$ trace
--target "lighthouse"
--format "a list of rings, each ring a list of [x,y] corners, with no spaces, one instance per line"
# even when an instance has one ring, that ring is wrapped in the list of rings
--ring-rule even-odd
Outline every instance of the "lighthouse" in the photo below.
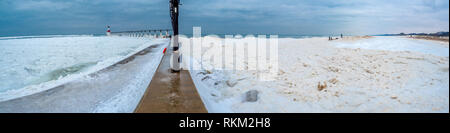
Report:
[[[107,26],[106,36],[111,36],[111,33],[110,26]]]

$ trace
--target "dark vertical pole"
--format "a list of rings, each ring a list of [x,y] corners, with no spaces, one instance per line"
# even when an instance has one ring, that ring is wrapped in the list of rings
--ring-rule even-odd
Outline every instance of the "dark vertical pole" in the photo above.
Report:
[[[173,50],[176,51],[178,50],[178,36],[179,32],[178,29],[178,21],[179,11],[178,6],[179,8],[179,1],[181,0],[170,0],[170,9],[172,25],[174,40]]]
[[[178,26],[178,21],[180,0],[170,0],[170,12],[172,24],[173,34],[173,50],[171,60],[171,66],[172,72],[178,72],[181,70],[180,63],[181,54],[178,49],[179,49],[179,42],[178,37],[179,33]]]

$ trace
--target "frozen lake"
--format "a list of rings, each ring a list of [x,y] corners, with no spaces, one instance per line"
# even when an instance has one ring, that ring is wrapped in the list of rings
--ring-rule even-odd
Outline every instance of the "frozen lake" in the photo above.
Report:
[[[347,42],[337,42],[333,44],[337,47],[344,48],[355,48],[370,49],[379,50],[400,51],[404,51],[417,52],[421,53],[434,55],[439,56],[448,56],[449,54],[448,43],[447,46],[446,46],[440,42],[424,40],[420,40],[407,38],[403,37],[394,37],[386,36],[388,37],[381,36],[383,37],[376,37],[365,40],[359,40],[351,43]]]
[[[34,37],[4,37],[0,39],[0,101],[15,97],[10,95],[11,92],[32,93],[47,89],[64,82],[69,82],[74,78],[94,72],[111,65],[142,49],[162,41],[153,39],[143,38],[116,37],[73,36],[56,36],[44,37],[36,36]]]

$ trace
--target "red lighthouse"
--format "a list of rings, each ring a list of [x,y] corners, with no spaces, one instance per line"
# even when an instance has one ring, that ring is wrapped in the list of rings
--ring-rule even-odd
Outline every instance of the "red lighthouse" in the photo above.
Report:
[[[107,26],[107,30],[106,35],[108,36],[112,35],[111,34],[110,26]]]

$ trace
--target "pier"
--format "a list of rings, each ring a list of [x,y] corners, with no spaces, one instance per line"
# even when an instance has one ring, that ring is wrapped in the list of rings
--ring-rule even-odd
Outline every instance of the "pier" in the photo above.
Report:
[[[179,54],[177,46],[178,42],[177,36],[169,35],[169,29],[145,30],[131,31],[111,32],[108,25],[107,36],[116,36],[139,37],[162,38],[171,38],[171,46],[165,48],[163,57],[152,79],[134,112],[137,113],[208,113],[199,95],[188,70],[182,70],[179,68],[175,70],[170,64],[171,62],[171,58],[177,59],[180,55],[174,56],[172,55]],[[177,61],[172,63],[181,63]],[[163,31],[165,31],[165,35],[163,35]],[[177,34],[175,30],[173,34]]]
[[[170,37],[172,46],[167,48],[167,53],[164,49],[164,55],[145,93],[134,112],[137,113],[207,113],[207,111],[191,77],[189,71],[180,69],[180,55],[178,41],[178,28],[179,0],[170,0],[170,10],[173,36],[169,36],[168,29],[151,30],[129,31],[112,33],[112,35],[139,37],[150,36],[154,36],[151,32],[159,32],[161,38]],[[166,31],[166,35],[162,37],[162,31]]]
[[[178,35],[178,21],[180,0],[170,0],[170,14],[173,32],[173,36],[168,35],[168,30],[159,30],[159,32],[162,37],[162,31],[166,31],[166,37],[171,37],[171,48],[168,48],[162,60],[143,97],[142,98],[135,111],[137,113],[206,113],[207,111],[199,95],[191,77],[187,70],[181,70],[180,65],[180,59],[181,53],[179,52]],[[152,36],[152,31],[158,32],[158,30],[144,30],[142,31],[133,31],[114,33],[113,34],[142,37],[146,35]]]
[[[111,32],[107,32],[107,35],[110,36],[120,36],[137,37],[144,37],[161,38],[168,38],[170,37],[169,33],[170,29],[150,29],[148,30],[143,30],[129,31]],[[110,31],[109,28],[108,31]]]
[[[169,49],[164,56],[156,72],[145,93],[137,107],[134,113],[208,113],[199,95],[191,77],[187,70],[181,70],[180,72],[174,73],[171,72],[170,63],[170,54],[173,52]]]

